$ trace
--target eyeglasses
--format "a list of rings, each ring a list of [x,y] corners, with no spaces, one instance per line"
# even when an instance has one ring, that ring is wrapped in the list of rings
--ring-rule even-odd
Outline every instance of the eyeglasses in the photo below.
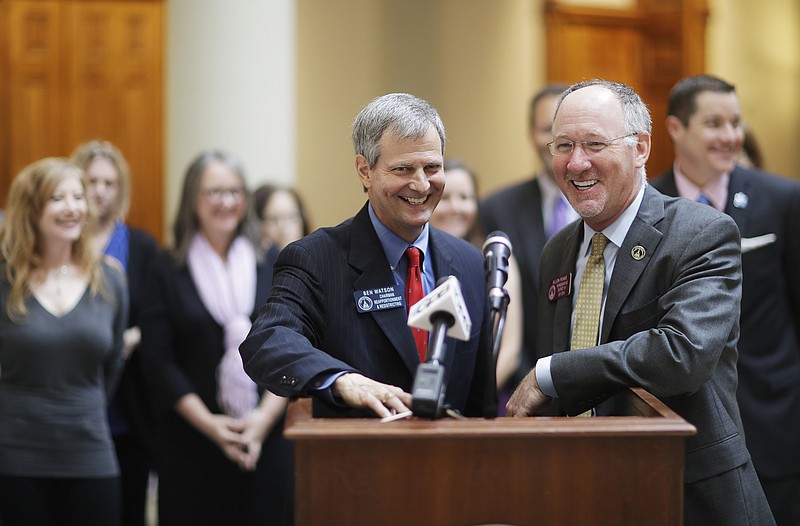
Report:
[[[244,189],[240,188],[207,188],[201,189],[201,193],[210,201],[217,203],[221,203],[228,195],[233,201],[238,201],[242,200],[245,194]]]
[[[570,155],[573,151],[576,144],[580,144],[586,153],[597,154],[609,146],[613,142],[638,135],[639,134],[635,132],[615,138],[604,140],[574,141],[567,139],[559,139],[546,144],[553,157]]]
[[[296,212],[292,213],[280,214],[269,215],[265,216],[264,221],[269,224],[277,224],[283,222],[298,223],[302,221],[302,217],[300,213]]]

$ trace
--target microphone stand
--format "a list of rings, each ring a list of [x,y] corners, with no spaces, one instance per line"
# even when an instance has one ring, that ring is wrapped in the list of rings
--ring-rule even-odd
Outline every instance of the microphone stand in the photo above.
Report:
[[[505,288],[499,290],[495,288],[490,291],[490,300],[493,332],[492,347],[492,361],[495,367],[502,339],[507,309],[510,300],[509,295]]]
[[[446,386],[446,380],[444,364],[445,338],[448,329],[454,325],[455,321],[454,317],[446,312],[435,312],[431,317],[433,328],[425,362],[419,364],[412,389],[412,411],[415,416],[434,419],[441,417],[446,408],[444,403]]]
[[[508,292],[503,288],[492,288],[489,292],[489,297],[491,310],[492,334],[492,338],[491,345],[489,349],[489,373],[484,392],[484,417],[488,419],[494,419],[497,415],[497,400],[496,373],[497,361],[503,334],[507,309],[510,300]]]

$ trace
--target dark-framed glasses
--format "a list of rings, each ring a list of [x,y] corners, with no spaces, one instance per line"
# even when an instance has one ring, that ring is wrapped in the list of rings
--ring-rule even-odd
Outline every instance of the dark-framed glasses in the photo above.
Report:
[[[549,151],[553,157],[570,155],[573,151],[576,144],[580,144],[584,151],[589,154],[595,154],[601,152],[613,142],[639,135],[635,132],[621,136],[604,140],[597,139],[584,141],[573,141],[569,139],[563,138],[558,139],[547,144]]]
[[[201,193],[211,202],[219,203],[223,201],[226,197],[230,197],[233,201],[239,201],[243,199],[245,195],[245,190],[242,188],[227,188],[214,187],[210,188],[205,188],[201,189]]]

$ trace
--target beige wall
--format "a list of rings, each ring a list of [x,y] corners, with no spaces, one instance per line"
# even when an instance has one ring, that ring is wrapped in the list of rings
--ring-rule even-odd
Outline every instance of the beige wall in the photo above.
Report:
[[[707,45],[707,63],[709,72],[718,75],[735,84],[741,101],[743,116],[756,134],[766,160],[766,168],[771,171],[800,179],[800,2],[796,0],[770,0],[759,2],[748,0],[709,0],[711,14],[708,22]]]
[[[544,47],[543,0],[297,0],[298,40],[298,139],[297,184],[308,202],[315,226],[334,224],[351,215],[365,201],[354,170],[349,128],[357,111],[373,97],[392,91],[409,91],[432,102],[441,113],[448,132],[447,155],[461,157],[474,165],[480,175],[482,194],[526,176],[537,167],[525,136],[525,111],[529,96],[544,80]],[[737,84],[745,117],[758,134],[770,170],[800,178],[800,26],[800,3],[795,0],[771,0],[762,3],[749,0],[708,0],[711,11],[708,28],[708,70]],[[654,123],[655,133],[664,133],[662,123]],[[599,1],[584,1],[593,6]]]
[[[201,148],[220,145],[243,158],[253,184],[267,180],[285,183],[296,182],[310,209],[314,226],[332,225],[352,215],[365,199],[355,173],[349,133],[353,117],[371,98],[392,91],[409,91],[432,102],[443,116],[448,134],[447,155],[463,158],[479,171],[482,194],[525,177],[538,167],[526,139],[526,108],[530,95],[545,79],[543,0],[240,0],[222,8],[216,0],[173,0],[169,1],[165,229],[169,229],[185,164]],[[708,70],[737,84],[745,117],[758,135],[770,170],[800,179],[800,21],[800,3],[796,0],[708,0],[711,12],[707,31]],[[622,5],[633,0],[582,0],[591,5]],[[663,133],[663,123],[655,123],[655,133]]]
[[[334,224],[352,215],[365,201],[354,168],[354,158],[349,135],[351,122],[361,107],[374,97],[393,91],[408,91],[431,102],[443,116],[448,136],[447,155],[460,157],[473,164],[481,175],[483,189],[490,190],[532,171],[534,161],[525,139],[525,106],[532,90],[543,81],[544,68],[541,2],[537,0],[352,0],[331,2],[327,0],[297,0],[298,35],[298,186],[308,203],[315,226]]]

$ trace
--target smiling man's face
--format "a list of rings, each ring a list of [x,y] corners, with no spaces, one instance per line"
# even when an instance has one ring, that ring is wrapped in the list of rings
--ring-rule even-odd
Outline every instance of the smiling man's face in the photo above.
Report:
[[[411,243],[418,237],[441,198],[445,184],[445,175],[443,169],[443,159],[441,139],[433,125],[420,139],[398,139],[389,128],[379,140],[380,154],[374,167],[370,168],[366,158],[360,154],[356,156],[356,168],[362,183],[366,189],[371,204],[381,222],[404,240]]]
[[[646,133],[611,142],[602,151],[592,152],[584,148],[578,141],[593,141],[604,142],[626,135],[625,119],[620,101],[613,92],[602,86],[592,85],[573,92],[565,97],[556,114],[553,126],[553,135],[555,142],[570,140],[576,143],[571,153],[553,157],[553,169],[556,182],[573,207],[589,226],[598,231],[610,225],[635,198],[642,182],[639,170],[647,160],[650,148],[650,136]]]

